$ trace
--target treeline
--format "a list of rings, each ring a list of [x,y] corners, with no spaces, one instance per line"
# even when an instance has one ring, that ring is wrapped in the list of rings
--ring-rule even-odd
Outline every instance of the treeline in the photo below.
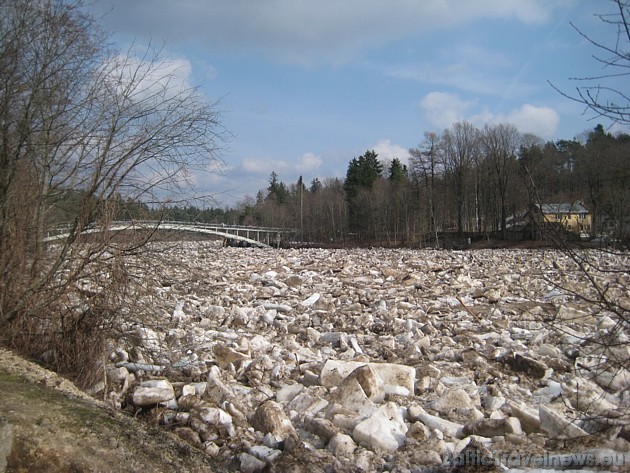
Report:
[[[152,207],[129,199],[121,201],[115,216],[115,220],[148,220],[211,223],[239,224],[244,220],[242,213],[239,209],[208,208],[200,208],[194,205],[174,205],[164,204],[157,207]]]
[[[506,238],[506,232],[515,224],[514,217],[522,217],[535,203],[563,203],[582,202],[593,212],[594,234],[602,234],[604,224],[614,229],[616,238],[626,239],[630,213],[630,135],[611,135],[599,125],[579,139],[545,142],[532,134],[520,134],[512,124],[488,125],[480,129],[467,122],[460,122],[440,133],[427,132],[419,146],[410,150],[409,164],[404,166],[398,158],[383,163],[374,151],[369,150],[349,162],[345,178],[314,179],[308,186],[300,180],[289,185],[279,181],[275,172],[271,174],[268,188],[258,192],[255,202],[246,200],[239,207],[241,223],[256,225],[290,227],[298,229],[304,241],[396,245],[414,245],[434,241],[445,232],[462,235],[467,232],[476,232],[489,236]]]
[[[201,208],[190,203],[176,204],[162,202],[151,205],[130,197],[124,198],[120,194],[116,194],[105,200],[95,199],[92,205],[92,210],[87,219],[89,224],[100,222],[108,214],[109,220],[122,221],[142,220],[196,222],[203,223],[221,223],[235,225],[242,224],[246,219],[241,206],[230,208],[207,207]],[[52,201],[47,221],[49,227],[68,224],[79,214],[86,198],[82,190],[65,190],[58,193]]]
[[[612,232],[612,237],[626,241],[630,222],[630,134],[608,134],[600,124],[578,139],[547,142],[531,134],[520,134],[512,124],[488,125],[480,129],[467,122],[459,122],[441,133],[427,132],[418,147],[409,150],[409,162],[405,165],[397,158],[383,162],[372,149],[349,161],[345,178],[315,178],[307,185],[300,176],[297,182],[288,184],[281,181],[275,172],[271,173],[268,187],[233,207],[201,209],[195,206],[169,206],[154,210],[130,200],[120,203],[117,219],[141,218],[294,228],[302,241],[337,244],[390,245],[413,245],[435,244],[445,233],[455,237],[473,232],[487,237],[506,239],[508,231],[523,223],[524,214],[536,203],[583,203],[593,214],[593,235]]]

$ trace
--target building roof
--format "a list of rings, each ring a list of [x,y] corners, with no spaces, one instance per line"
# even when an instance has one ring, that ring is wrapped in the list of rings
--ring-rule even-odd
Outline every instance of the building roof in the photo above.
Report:
[[[545,204],[536,204],[536,207],[540,208],[543,214],[559,214],[582,213],[589,213],[589,211],[583,204],[579,202],[569,203]]]

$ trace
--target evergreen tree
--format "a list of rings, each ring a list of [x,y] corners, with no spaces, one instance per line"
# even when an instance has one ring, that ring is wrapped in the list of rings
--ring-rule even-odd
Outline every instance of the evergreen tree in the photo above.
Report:
[[[322,185],[321,181],[317,178],[314,178],[311,183],[310,189],[309,189],[311,193],[315,193],[321,190],[323,186]]]
[[[278,175],[274,172],[272,172],[269,179],[268,196],[275,203],[280,205],[285,204],[288,200],[289,194],[289,190],[283,182],[278,180]]]
[[[365,154],[357,158],[353,158],[349,164],[344,185],[344,189],[349,199],[355,198],[360,189],[369,189],[377,178],[381,176],[383,170],[383,166],[378,159],[378,155],[372,150],[368,150]]]
[[[369,228],[370,219],[369,216],[369,207],[363,198],[369,195],[374,183],[382,174],[383,167],[378,159],[378,155],[372,150],[357,158],[353,158],[349,164],[344,185],[344,190],[346,194],[346,199],[348,207],[348,225],[350,232],[358,234],[360,238]]]
[[[389,169],[389,175],[388,177],[391,182],[398,183],[404,181],[408,175],[407,166],[402,164],[398,158],[394,158],[391,163]]]

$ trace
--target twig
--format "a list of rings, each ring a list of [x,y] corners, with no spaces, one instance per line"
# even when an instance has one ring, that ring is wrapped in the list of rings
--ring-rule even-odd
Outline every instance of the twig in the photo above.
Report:
[[[456,296],[456,298],[464,309],[478,322],[481,322],[480,318],[476,314],[472,312],[472,310],[468,307],[463,302],[459,296]]]

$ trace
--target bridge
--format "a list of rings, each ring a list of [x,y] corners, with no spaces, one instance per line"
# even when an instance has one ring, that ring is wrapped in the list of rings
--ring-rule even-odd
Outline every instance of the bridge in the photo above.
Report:
[[[193,222],[153,221],[117,221],[112,223],[107,227],[107,231],[133,231],[145,229],[152,230],[167,230],[214,235],[223,238],[225,242],[239,245],[266,248],[275,246],[279,247],[280,243],[285,237],[295,235],[298,231],[294,229],[217,224],[213,224]],[[43,240],[47,242],[64,239],[69,236],[68,226],[57,228]],[[96,226],[85,230],[81,234],[98,233],[104,229]]]

